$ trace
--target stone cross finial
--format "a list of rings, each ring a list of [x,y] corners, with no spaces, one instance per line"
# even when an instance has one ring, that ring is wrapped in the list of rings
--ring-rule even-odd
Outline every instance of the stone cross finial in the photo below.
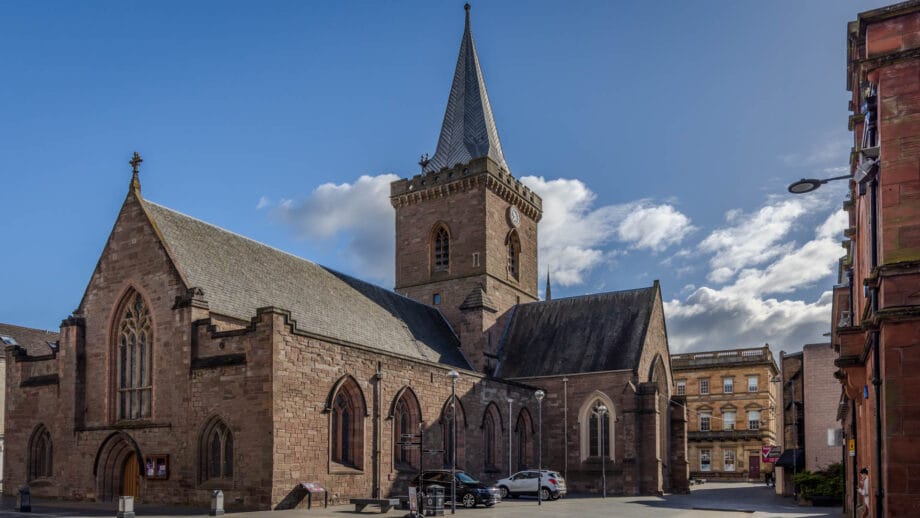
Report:
[[[139,166],[143,161],[139,153],[135,151],[132,158],[129,163],[132,167],[134,176],[139,173]]]

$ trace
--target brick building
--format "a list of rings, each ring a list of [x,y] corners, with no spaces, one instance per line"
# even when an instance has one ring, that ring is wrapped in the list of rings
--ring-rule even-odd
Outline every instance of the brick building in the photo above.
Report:
[[[572,488],[599,492],[601,451],[607,459],[609,493],[636,494],[687,490],[684,407],[670,403],[670,359],[659,286],[542,302],[537,299],[537,225],[542,215],[540,198],[514,178],[504,161],[466,13],[466,26],[437,151],[418,176],[393,182],[391,200],[396,216],[396,291],[390,291],[241,237],[142,198],[136,154],[129,190],[80,304],[61,324],[60,347],[45,356],[11,344],[6,351],[8,376],[6,494],[27,482],[38,496],[103,500],[131,494],[146,502],[206,504],[213,489],[221,488],[230,507],[285,508],[304,504],[303,481],[323,483],[334,499],[405,494],[407,484],[418,468],[450,466],[454,450],[458,466],[488,482],[537,463],[542,420],[544,465],[565,471]],[[424,449],[444,450],[434,455],[399,446],[401,436],[424,430]],[[30,452],[46,445],[54,460],[40,466]],[[540,407],[533,396],[537,387],[548,393]],[[453,399],[450,371],[459,372]]]
[[[920,165],[920,1],[915,0],[861,13],[848,25],[847,88],[851,93],[849,129],[854,133],[848,196],[843,204],[850,217],[843,244],[847,251],[840,263],[840,276],[834,294],[831,322],[833,347],[838,351],[839,378],[846,394],[839,413],[848,444],[846,512],[852,514],[857,506],[856,487],[858,470],[864,466],[870,471],[872,516],[913,516],[920,510],[920,404],[912,396],[920,387],[916,373],[920,360]]]
[[[840,427],[837,419],[840,397],[839,382],[834,378],[836,353],[829,343],[805,344],[802,351],[804,372],[803,385],[804,417],[803,421],[805,453],[805,469],[814,472],[826,469],[829,465],[841,462],[842,458],[838,435]]]
[[[762,446],[776,444],[775,423],[776,399],[774,379],[778,371],[768,345],[760,348],[726,350],[672,355],[672,370],[674,381],[674,393],[685,396],[688,415],[688,457],[691,477],[707,479],[759,479],[772,470],[772,466],[762,462]]]

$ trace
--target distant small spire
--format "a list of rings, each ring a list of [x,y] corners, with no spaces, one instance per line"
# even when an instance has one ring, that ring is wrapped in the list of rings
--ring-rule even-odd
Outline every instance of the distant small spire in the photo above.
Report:
[[[548,301],[552,300],[551,290],[550,271],[548,266],[547,269],[546,287],[545,292],[545,300]]]
[[[130,185],[131,189],[135,190],[140,191],[139,171],[139,167],[143,160],[137,151],[134,151],[133,156],[129,163],[132,167],[132,179]]]

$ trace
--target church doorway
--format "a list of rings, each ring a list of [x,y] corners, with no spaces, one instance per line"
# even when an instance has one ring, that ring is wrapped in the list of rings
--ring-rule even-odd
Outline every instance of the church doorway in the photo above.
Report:
[[[102,501],[114,501],[120,496],[133,496],[138,499],[141,494],[141,464],[142,455],[136,443],[131,436],[123,432],[115,432],[107,437],[101,444],[97,453],[93,472],[96,479],[98,499]]]
[[[127,458],[124,464],[122,480],[122,484],[123,490],[120,496],[132,496],[136,498],[139,496],[139,468],[137,454],[131,453]]]

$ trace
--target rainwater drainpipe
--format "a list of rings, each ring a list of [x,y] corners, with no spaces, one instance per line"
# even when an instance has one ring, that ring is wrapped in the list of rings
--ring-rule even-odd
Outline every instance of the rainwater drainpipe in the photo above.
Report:
[[[852,506],[853,516],[855,517],[858,504],[858,494],[857,490],[859,485],[858,474],[859,469],[858,466],[857,458],[854,454],[851,461],[853,467],[852,471],[853,485],[852,497],[853,501]],[[857,434],[856,419],[856,412],[857,410],[855,400],[850,400],[851,408],[850,433],[849,438],[853,440],[856,445]]]
[[[872,333],[873,359],[873,374],[872,383],[874,387],[875,398],[875,449],[876,471],[875,476],[877,481],[876,500],[876,511],[875,516],[884,516],[884,481],[882,465],[882,423],[881,414],[882,410],[881,389],[882,383],[880,369],[880,331],[876,328]],[[875,273],[878,266],[878,206],[877,202],[878,190],[878,176],[876,175],[870,182],[870,231],[872,272]],[[878,310],[878,286],[874,286],[870,291],[872,315],[875,316]]]

